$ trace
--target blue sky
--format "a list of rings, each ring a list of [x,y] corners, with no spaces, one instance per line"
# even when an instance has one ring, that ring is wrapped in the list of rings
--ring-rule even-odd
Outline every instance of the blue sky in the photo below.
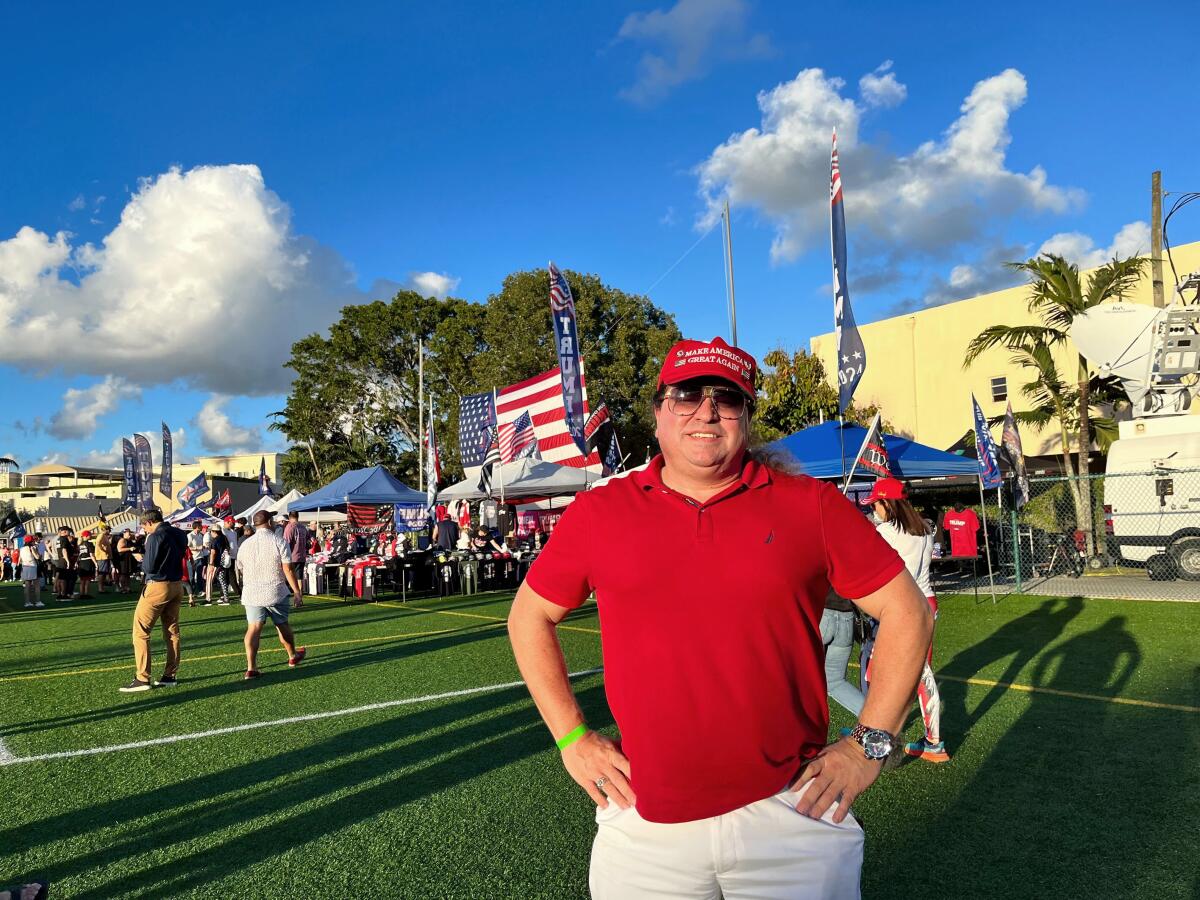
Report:
[[[825,5],[724,0],[681,0],[675,3],[477,4],[215,4],[188,18],[158,5],[125,4],[116,15],[82,4],[10,11],[0,61],[5,139],[0,148],[0,368],[13,401],[0,421],[0,449],[29,466],[43,458],[106,463],[118,436],[170,423],[185,455],[279,444],[263,427],[287,388],[282,362],[294,337],[326,326],[342,303],[375,297],[380,282],[410,284],[481,301],[513,270],[557,262],[634,293],[647,290],[694,337],[727,332],[719,228],[712,230],[666,278],[658,279],[699,239],[725,196],[732,200],[740,343],[753,353],[800,345],[832,327],[826,210],[829,127],[839,125],[850,244],[850,293],[861,322],[1011,284],[1000,263],[1051,247],[1086,263],[1110,251],[1147,252],[1149,173],[1160,167],[1167,190],[1200,190],[1200,118],[1185,36],[1200,30],[1200,7],[1163,3],[1149,32],[1119,4],[922,4],[920,14],[888,3]],[[1174,243],[1200,239],[1200,218],[1183,213],[1171,223]]]

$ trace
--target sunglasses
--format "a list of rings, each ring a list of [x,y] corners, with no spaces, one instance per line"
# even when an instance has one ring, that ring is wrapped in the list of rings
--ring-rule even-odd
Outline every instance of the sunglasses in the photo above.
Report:
[[[733,420],[741,417],[747,408],[748,398],[738,389],[709,385],[700,387],[692,388],[670,387],[666,394],[667,405],[670,413],[681,416],[689,416],[695,413],[707,398],[712,400],[720,418]]]

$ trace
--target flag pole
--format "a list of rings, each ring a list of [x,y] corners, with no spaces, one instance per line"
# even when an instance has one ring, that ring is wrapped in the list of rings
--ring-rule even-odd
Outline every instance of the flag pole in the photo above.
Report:
[[[493,408],[497,409],[496,416],[496,437],[498,454],[500,455],[498,462],[498,466],[500,490],[500,502],[503,506],[505,501],[503,466],[504,462],[499,450],[499,445],[498,430],[499,424],[498,420],[497,395],[497,390],[493,387]]]
[[[726,282],[731,330],[731,343],[734,347],[738,347],[733,263],[731,237],[731,223],[729,203],[726,198],[723,214],[725,243],[724,247],[726,267]]]
[[[984,497],[982,477],[977,475],[981,505],[981,511],[983,518],[983,527],[986,557],[987,561],[990,589],[994,605],[998,603],[996,595],[990,548],[990,543],[987,530],[987,520],[986,507]]]
[[[423,379],[423,342],[418,338],[418,399],[419,415],[417,449],[418,447],[418,491],[424,491],[424,463],[421,450],[424,439],[424,402]]]

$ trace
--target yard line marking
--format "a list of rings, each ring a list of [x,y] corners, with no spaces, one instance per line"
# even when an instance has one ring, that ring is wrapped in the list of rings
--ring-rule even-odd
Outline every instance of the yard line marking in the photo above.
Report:
[[[1000,687],[1026,693],[1039,693],[1076,699],[1093,700],[1110,703],[1148,708],[1200,713],[1200,707],[1120,697],[1107,696],[1013,683],[974,678],[965,678],[934,673],[936,678],[954,681],[979,686]]]
[[[411,609],[423,612],[454,616],[482,619],[498,622],[507,622],[505,618],[472,613],[467,613],[448,610],[417,607],[410,604],[399,605],[383,601],[377,601],[376,605],[383,605],[403,609]],[[556,625],[558,629],[600,635],[600,630],[560,624]]]
[[[252,730],[346,716],[354,714],[503,690],[525,686],[524,680],[504,683],[369,704],[338,710],[314,713],[274,720],[256,722],[121,744],[42,754],[25,757],[8,756],[0,759],[0,767],[17,764],[103,754],[201,739]],[[602,667],[568,673],[568,678],[577,678],[603,672]]]
[[[460,629],[440,629],[434,630],[373,637],[342,640],[308,644],[309,647],[317,648],[356,644],[383,642],[412,638],[457,633]],[[99,667],[52,672],[0,677],[1,682],[30,680],[126,670],[130,665],[126,663],[118,666]],[[183,656],[183,662],[196,662],[239,657],[244,657],[244,651],[202,656]],[[260,653],[280,653],[285,652],[282,648],[261,648]]]
[[[1,737],[0,739],[0,766],[5,765],[15,758],[8,749]]]
[[[935,678],[978,686],[999,687],[1027,693],[1041,693],[1075,699],[1091,700],[1122,705],[1196,713],[1200,713],[1200,707],[1129,698],[1107,696],[1013,683],[972,677],[968,678],[935,672]],[[859,664],[850,662],[848,668],[860,668]]]

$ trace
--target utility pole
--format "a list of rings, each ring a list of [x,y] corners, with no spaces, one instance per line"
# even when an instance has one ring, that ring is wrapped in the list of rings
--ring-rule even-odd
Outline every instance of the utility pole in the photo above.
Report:
[[[1162,258],[1163,249],[1162,234],[1162,200],[1161,171],[1157,170],[1152,173],[1151,241],[1152,245],[1151,250],[1153,303],[1156,308],[1161,308],[1165,307]]]
[[[423,367],[423,341],[418,339],[418,412],[419,416],[418,427],[418,435],[416,443],[416,448],[418,452],[417,464],[418,468],[418,491],[424,490],[424,468],[422,454],[424,431],[424,390]]]

